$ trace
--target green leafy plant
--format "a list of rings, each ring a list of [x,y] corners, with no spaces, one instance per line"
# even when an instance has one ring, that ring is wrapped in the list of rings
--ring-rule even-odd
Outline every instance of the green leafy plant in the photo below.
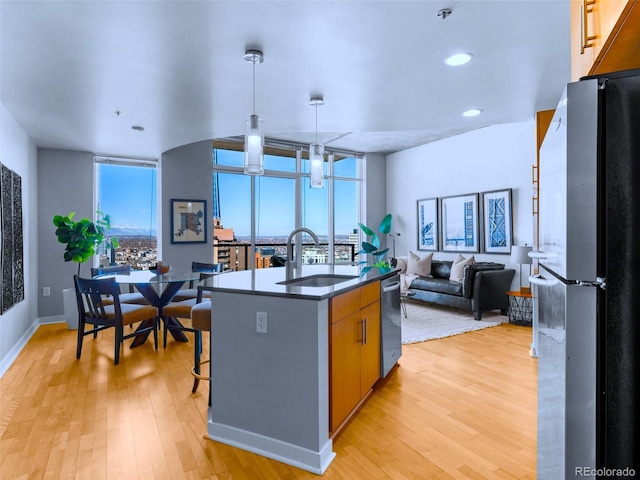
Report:
[[[76,212],[71,212],[67,216],[55,215],[53,219],[53,223],[57,228],[55,233],[59,242],[66,245],[64,256],[65,261],[73,261],[78,263],[78,276],[80,274],[81,265],[94,255],[95,255],[97,247],[105,243],[110,244],[112,248],[118,248],[119,244],[117,238],[113,237],[106,239],[106,230],[110,229],[111,225],[110,216],[98,211],[97,216],[98,218],[95,223],[86,218],[76,221],[72,220]]]
[[[359,223],[360,228],[367,237],[367,241],[362,241],[362,249],[357,254],[362,254],[371,255],[375,261],[370,265],[364,266],[361,272],[361,276],[365,274],[373,268],[377,268],[383,273],[391,269],[390,264],[384,259],[389,249],[380,250],[381,242],[377,233],[372,229],[361,223]],[[387,235],[391,232],[392,214],[387,214],[382,220],[378,228],[380,234]],[[360,264],[366,264],[370,262],[365,260],[358,263]]]

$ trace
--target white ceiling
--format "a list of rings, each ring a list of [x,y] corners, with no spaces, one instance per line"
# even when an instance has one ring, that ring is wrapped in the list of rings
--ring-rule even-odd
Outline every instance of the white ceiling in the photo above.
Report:
[[[38,146],[89,151],[102,154],[136,157],[159,157],[162,152],[191,142],[244,134],[245,115],[252,111],[252,64],[242,59],[247,47],[263,50],[265,62],[256,66],[256,111],[265,118],[266,136],[308,143],[314,139],[315,113],[308,100],[312,94],[324,95],[325,105],[318,108],[319,141],[330,146],[365,152],[393,152],[489,125],[530,120],[537,111],[553,108],[570,77],[569,0],[561,0],[283,1],[0,1],[0,100]],[[455,69],[444,64],[444,57],[461,51],[474,53],[473,61]],[[465,118],[460,113],[471,107],[483,109],[482,116]],[[451,8],[452,14],[444,20],[436,14],[443,8]],[[144,126],[144,133],[131,130],[134,125]]]

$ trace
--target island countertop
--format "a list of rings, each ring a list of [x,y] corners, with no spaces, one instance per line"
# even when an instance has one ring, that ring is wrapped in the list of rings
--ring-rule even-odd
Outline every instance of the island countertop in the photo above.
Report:
[[[381,272],[376,268],[370,270],[365,275],[361,276],[362,266],[347,264],[317,264],[313,265],[305,265],[295,271],[294,278],[308,277],[314,275],[344,275],[354,277],[345,281],[329,286],[314,286],[282,285],[278,283],[286,280],[286,267],[277,267],[231,272],[215,275],[207,279],[201,289],[213,291],[282,297],[320,300],[332,297],[375,281],[384,279],[397,274],[399,270],[393,269],[387,272]]]

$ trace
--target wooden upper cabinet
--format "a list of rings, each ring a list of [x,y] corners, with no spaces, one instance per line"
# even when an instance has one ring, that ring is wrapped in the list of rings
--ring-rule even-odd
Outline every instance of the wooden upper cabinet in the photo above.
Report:
[[[584,76],[636,68],[640,68],[640,7],[639,0],[571,0],[571,45],[572,81],[576,81]]]

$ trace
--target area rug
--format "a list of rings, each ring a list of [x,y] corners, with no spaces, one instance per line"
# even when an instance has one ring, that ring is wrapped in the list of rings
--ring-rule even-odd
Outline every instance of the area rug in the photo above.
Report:
[[[451,336],[496,326],[508,322],[508,317],[500,315],[499,311],[483,313],[482,321],[476,321],[472,312],[416,301],[406,300],[407,318],[402,317],[402,344],[417,343]]]

